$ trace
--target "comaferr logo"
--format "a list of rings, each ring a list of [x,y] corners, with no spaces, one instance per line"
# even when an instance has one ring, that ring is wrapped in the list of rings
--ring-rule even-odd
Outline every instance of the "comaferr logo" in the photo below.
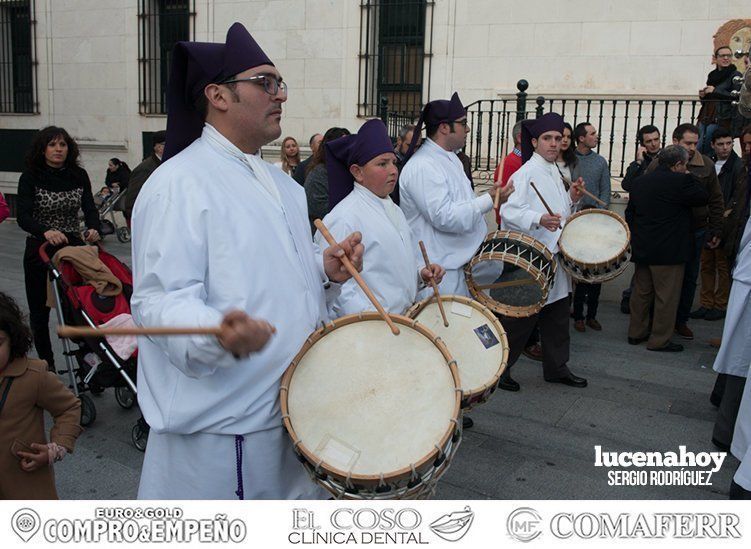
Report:
[[[429,525],[432,532],[444,540],[454,542],[463,538],[469,530],[474,519],[474,514],[469,506],[466,506],[463,511],[449,513],[442,516]]]

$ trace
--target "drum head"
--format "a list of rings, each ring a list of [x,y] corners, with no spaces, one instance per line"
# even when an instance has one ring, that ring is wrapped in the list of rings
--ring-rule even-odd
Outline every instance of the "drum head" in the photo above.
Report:
[[[325,469],[346,477],[372,479],[402,475],[410,471],[412,463],[418,468],[447,441],[453,432],[458,412],[457,380],[447,351],[418,329],[400,323],[400,335],[394,336],[381,319],[353,321],[351,317],[343,317],[334,323],[336,327],[313,342],[312,346],[303,350],[289,379],[288,402],[289,421],[296,437],[300,440],[306,457],[313,463],[321,462]]]
[[[471,266],[472,277],[478,286],[478,290],[491,300],[512,307],[531,308],[544,300],[542,288],[535,277],[524,269],[506,261],[483,261]]]
[[[508,353],[508,345],[506,335],[500,323],[490,310],[473,300],[460,296],[441,296],[449,327],[445,326],[437,303],[433,297],[421,303],[415,308],[413,317],[443,340],[457,363],[462,388],[465,398],[484,392],[487,388],[495,386],[507,363]]]
[[[577,215],[571,217],[566,224],[559,240],[559,245],[562,253],[574,261],[581,264],[600,264],[616,259],[629,244],[629,236],[626,228],[621,221],[605,212],[592,209],[584,211]]]

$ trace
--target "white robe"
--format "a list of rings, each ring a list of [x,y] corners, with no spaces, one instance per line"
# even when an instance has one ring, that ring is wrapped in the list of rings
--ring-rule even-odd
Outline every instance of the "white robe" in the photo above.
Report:
[[[566,190],[555,162],[548,162],[535,152],[530,159],[510,177],[515,189],[506,203],[501,206],[501,217],[502,229],[519,231],[529,235],[543,243],[554,256],[559,250],[558,242],[565,222],[572,213],[575,206]],[[549,292],[546,304],[550,304],[567,297],[571,290],[571,280],[569,275],[559,264],[556,270],[554,283]],[[553,212],[561,215],[561,229],[553,232],[540,225],[542,215],[548,213],[534,189],[530,186],[530,182],[534,182],[537,189]]]
[[[406,164],[400,176],[400,206],[404,212],[416,240],[424,242],[431,262],[442,265],[447,271],[439,287],[440,293],[469,296],[462,267],[471,259],[488,232],[484,214],[492,209],[493,201],[489,194],[485,193],[478,197],[474,195],[460,160],[454,152],[444,150],[429,138],[423,144]]]
[[[728,302],[728,307],[723,330],[721,346],[713,366],[715,371],[722,374],[728,374],[741,377],[747,377],[751,360],[751,219],[749,219],[744,230],[732,275],[733,280]]]
[[[288,437],[282,432],[278,394],[280,377],[307,337],[327,318],[322,257],[310,238],[304,190],[284,173],[256,157],[246,156],[208,124],[201,137],[179,154],[160,166],[141,190],[133,212],[133,259],[134,291],[131,302],[134,321],[143,326],[217,326],[227,311],[240,308],[252,317],[269,321],[278,330],[264,348],[245,359],[235,359],[213,336],[139,337],[138,400],[156,442],[147,446],[139,491],[140,498],[233,498],[236,485],[234,435],[246,436],[242,472],[254,485],[245,485],[246,497],[293,498],[321,497],[323,493],[310,481],[300,463],[295,463]],[[262,452],[279,459],[254,460]],[[188,481],[199,470],[204,482]],[[212,492],[204,491],[208,485],[216,486]]]
[[[751,218],[746,225],[733,271],[733,280],[720,350],[714,364],[715,371],[741,377],[748,377],[751,360]],[[747,490],[751,491],[751,384],[747,380],[738,414],[731,446],[731,453],[742,462],[734,477],[735,482]]]
[[[381,199],[364,187],[355,182],[355,187],[324,219],[324,223],[337,241],[356,231],[361,231],[365,251],[361,275],[384,309],[391,313],[402,314],[415,302],[418,286],[418,248],[403,212],[389,198]],[[376,311],[374,307],[353,278],[342,285],[340,295],[329,304],[330,317],[335,318],[364,311]],[[315,239],[320,246],[325,246],[326,242],[320,232],[316,232]]]

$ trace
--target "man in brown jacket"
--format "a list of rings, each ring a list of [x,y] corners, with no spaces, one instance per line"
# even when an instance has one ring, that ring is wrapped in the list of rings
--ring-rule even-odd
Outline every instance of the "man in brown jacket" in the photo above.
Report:
[[[695,125],[686,123],[678,125],[672,135],[673,144],[683,146],[689,153],[688,171],[709,193],[708,205],[693,208],[693,216],[692,229],[694,233],[694,244],[692,253],[685,267],[680,300],[676,317],[676,333],[684,339],[691,340],[695,337],[687,324],[690,314],[697,283],[700,264],[701,252],[704,246],[710,249],[716,249],[720,244],[724,223],[724,202],[714,164],[710,158],[698,152],[699,130]],[[658,165],[654,160],[647,171],[653,171]]]

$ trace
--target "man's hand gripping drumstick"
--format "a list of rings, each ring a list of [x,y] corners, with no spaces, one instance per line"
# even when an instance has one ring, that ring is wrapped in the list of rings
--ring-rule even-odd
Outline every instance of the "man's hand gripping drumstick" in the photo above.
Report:
[[[362,236],[358,233],[354,233],[339,245],[320,219],[315,219],[314,224],[321,234],[331,246],[324,253],[324,263],[326,267],[326,254],[330,253],[342,267],[335,269],[340,278],[334,278],[327,268],[326,271],[329,278],[338,282],[348,279],[347,273],[352,276],[395,335],[400,333],[397,327],[383,308],[358,272],[362,265],[362,256],[364,249],[360,241]],[[351,246],[353,237],[357,242],[355,246]],[[341,275],[345,275],[342,279]]]

